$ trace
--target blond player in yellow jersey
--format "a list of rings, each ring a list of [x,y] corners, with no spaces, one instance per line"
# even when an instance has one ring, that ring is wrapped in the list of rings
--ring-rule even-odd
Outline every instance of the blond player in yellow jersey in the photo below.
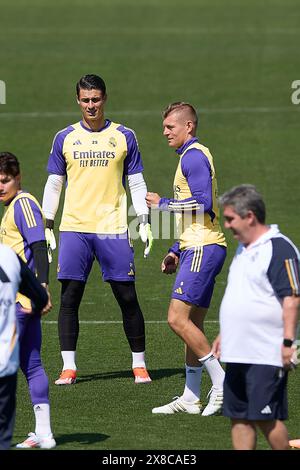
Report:
[[[138,301],[134,283],[135,277],[134,256],[128,233],[127,218],[127,202],[125,186],[127,178],[134,208],[140,221],[140,236],[146,244],[144,256],[148,256],[152,243],[152,237],[145,198],[147,188],[142,174],[143,166],[136,138],[133,131],[104,117],[104,107],[107,99],[106,86],[102,78],[96,75],[84,75],[76,85],[77,99],[82,115],[82,119],[57,133],[54,139],[48,163],[49,176],[44,190],[43,209],[46,217],[47,235],[50,248],[55,246],[53,227],[63,183],[66,178],[65,198],[60,228],[58,264],[58,278],[61,283],[61,302],[59,314],[59,336],[63,365],[62,373],[55,383],[59,385],[70,385],[76,381],[77,371],[75,355],[79,329],[78,311],[88,277],[95,257],[101,266],[103,279],[110,283],[114,295],[122,311],[124,328],[132,354],[132,367],[136,383],[147,383],[151,382],[145,363],[145,334],[144,319]]]
[[[156,414],[173,414],[177,412],[183,412],[200,415],[202,408],[200,401],[202,370],[205,367],[212,381],[209,401],[202,413],[203,417],[218,413],[222,409],[224,372],[217,359],[213,356],[210,345],[204,333],[204,321],[213,293],[215,278],[221,270],[226,256],[226,242],[218,220],[219,214],[217,203],[217,185],[213,159],[208,149],[198,142],[196,132],[198,119],[195,109],[189,103],[177,102],[168,106],[163,113],[163,134],[167,139],[170,147],[174,148],[180,159],[174,180],[174,199],[162,198],[156,193],[147,193],[146,199],[148,206],[175,213],[179,241],[172,246],[163,261],[161,269],[166,274],[173,274],[180,263],[180,268],[175,281],[168,313],[168,321],[171,328],[186,343],[186,382],[183,394],[167,405],[154,408],[152,412]]]

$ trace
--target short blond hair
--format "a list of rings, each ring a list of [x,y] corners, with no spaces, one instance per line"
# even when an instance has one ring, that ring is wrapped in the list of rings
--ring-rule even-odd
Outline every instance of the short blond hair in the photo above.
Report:
[[[197,113],[194,107],[190,104],[186,102],[176,102],[169,104],[164,110],[162,114],[164,120],[169,114],[170,114],[175,111],[181,112],[185,112],[189,114],[195,126],[195,128],[197,128],[198,122],[198,118]]]

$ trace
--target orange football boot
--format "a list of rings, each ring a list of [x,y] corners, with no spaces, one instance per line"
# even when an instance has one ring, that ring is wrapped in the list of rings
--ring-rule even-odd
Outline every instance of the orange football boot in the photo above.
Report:
[[[135,378],[135,382],[136,384],[141,383],[150,383],[151,381],[151,379],[148,372],[146,368],[142,367],[135,367],[137,368],[133,368],[133,373]]]
[[[75,383],[76,381],[77,373],[76,375],[76,370],[68,369],[61,371],[61,373],[59,379],[58,378],[55,382],[56,385],[70,385]]]

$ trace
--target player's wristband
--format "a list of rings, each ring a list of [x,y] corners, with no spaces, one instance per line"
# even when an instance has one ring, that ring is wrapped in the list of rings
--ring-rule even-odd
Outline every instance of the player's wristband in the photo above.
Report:
[[[54,228],[54,220],[48,219],[46,219],[46,228],[50,228],[48,229],[53,230]]]
[[[294,340],[285,338],[283,340],[283,345],[284,347],[288,347],[288,348],[292,347]]]
[[[138,216],[138,220],[139,224],[144,224],[151,223],[150,218],[148,214],[143,214]]]

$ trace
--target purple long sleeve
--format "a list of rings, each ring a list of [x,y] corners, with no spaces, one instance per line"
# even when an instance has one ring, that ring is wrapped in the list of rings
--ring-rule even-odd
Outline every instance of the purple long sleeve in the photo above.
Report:
[[[208,159],[202,151],[198,149],[192,148],[185,153],[181,160],[181,170],[186,179],[192,195],[192,197],[186,199],[180,200],[165,198],[161,198],[159,205],[160,210],[165,210],[175,212],[190,211],[201,210],[202,206],[205,212],[210,212],[212,209],[212,188],[211,169]]]

